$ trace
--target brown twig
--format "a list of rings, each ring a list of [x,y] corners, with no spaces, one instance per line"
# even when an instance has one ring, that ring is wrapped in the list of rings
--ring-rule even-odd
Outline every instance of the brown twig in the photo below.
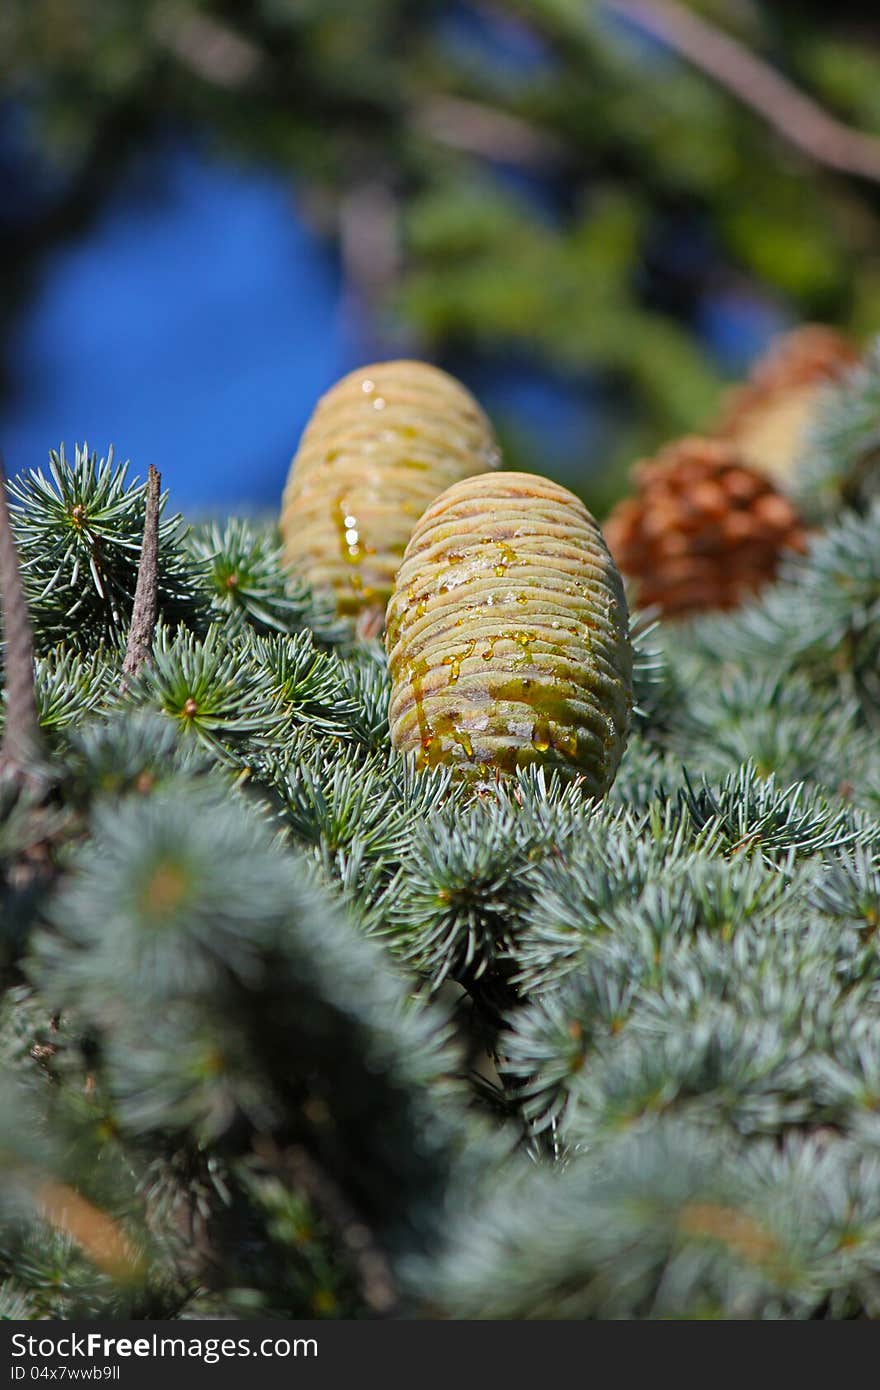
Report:
[[[143,540],[127,646],[123,667],[122,692],[127,689],[126,677],[135,675],[143,665],[150,661],[158,608],[158,559],[161,474],[150,464],[146,486]]]
[[[606,9],[632,21],[669,46],[767,120],[786,139],[816,162],[843,173],[880,183],[880,139],[852,128],[835,118],[737,40],[674,0],[604,0]]]
[[[32,775],[35,759],[41,748],[41,741],[34,680],[34,649],[33,634],[22,582],[19,559],[13,533],[6,489],[5,467],[0,456],[0,602],[5,640],[6,720],[0,752],[0,769],[22,779]]]
[[[352,1208],[331,1177],[324,1171],[304,1148],[296,1146],[284,1152],[285,1164],[294,1180],[340,1239],[352,1258],[356,1268],[362,1297],[371,1311],[380,1317],[392,1317],[397,1310],[398,1296],[393,1276],[387,1258],[376,1243],[368,1227]]]

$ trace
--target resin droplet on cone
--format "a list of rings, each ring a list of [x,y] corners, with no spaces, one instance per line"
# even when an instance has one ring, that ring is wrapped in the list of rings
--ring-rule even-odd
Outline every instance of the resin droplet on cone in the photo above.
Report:
[[[717,433],[735,446],[741,461],[783,486],[788,483],[796,471],[801,453],[824,388],[840,380],[859,357],[856,348],[836,330],[819,325],[807,325],[775,339],[767,353],[755,363],[747,383],[731,391]]]
[[[627,607],[621,580],[593,517],[571,492],[543,477],[502,471],[460,481],[437,498],[420,519],[409,542],[388,609],[386,639],[392,685],[390,715],[392,743],[398,750],[415,752],[421,765],[451,764],[461,771],[486,775],[538,762],[582,774],[590,793],[601,796],[610,787],[625,746],[630,719],[632,658]]]
[[[412,527],[427,505],[453,481],[498,466],[498,452],[490,423],[470,393],[452,377],[431,365],[415,361],[395,361],[369,365],[345,377],[321,398],[307,426],[291,468],[283,498],[281,526],[286,561],[316,587],[333,588],[342,613],[383,612]]]
[[[793,506],[766,478],[743,464],[732,446],[722,441],[694,437],[679,441],[636,469],[637,493],[618,504],[603,527],[609,547],[623,574],[632,581],[640,606],[658,606],[666,616],[686,616],[703,610],[732,608],[774,578],[785,549],[803,550],[806,536]]]

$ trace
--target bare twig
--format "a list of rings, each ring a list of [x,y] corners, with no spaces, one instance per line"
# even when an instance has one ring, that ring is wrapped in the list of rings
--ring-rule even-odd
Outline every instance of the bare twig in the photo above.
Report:
[[[127,647],[123,665],[122,691],[127,688],[126,676],[133,676],[150,659],[158,609],[158,555],[161,476],[156,468],[150,464],[146,487],[143,541]]]
[[[397,1309],[398,1296],[393,1276],[386,1257],[376,1243],[368,1227],[354,1211],[331,1177],[324,1171],[304,1148],[297,1146],[285,1152],[285,1164],[294,1179],[322,1217],[327,1221],[352,1257],[357,1271],[361,1293],[366,1304],[374,1314],[391,1318]]]
[[[0,753],[0,768],[20,778],[29,776],[41,744],[34,680],[34,648],[32,628],[25,598],[17,550],[13,535],[6,488],[5,468],[0,456],[0,594],[5,642],[6,721]]]
[[[880,140],[840,122],[732,36],[722,31],[675,0],[604,0],[606,9],[632,21],[690,61],[768,121],[787,140],[818,163],[844,173],[880,183]]]

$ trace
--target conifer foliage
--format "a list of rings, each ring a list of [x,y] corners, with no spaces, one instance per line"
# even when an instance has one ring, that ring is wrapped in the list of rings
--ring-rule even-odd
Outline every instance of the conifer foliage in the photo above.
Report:
[[[611,792],[599,802],[555,768],[463,783],[391,751],[384,652],[284,571],[275,534],[242,522],[191,530],[161,502],[156,627],[147,659],[122,673],[147,513],[146,486],[83,448],[9,484],[12,524],[33,632],[36,729],[26,776],[5,764],[0,792],[0,1316],[81,1316],[842,1317],[880,1316],[880,682],[880,508],[873,504],[869,465],[880,425],[875,357],[826,399],[799,483],[803,508],[827,523],[748,606],[683,624],[634,619],[636,705],[629,744]],[[20,652],[6,641],[4,727],[11,723]]]

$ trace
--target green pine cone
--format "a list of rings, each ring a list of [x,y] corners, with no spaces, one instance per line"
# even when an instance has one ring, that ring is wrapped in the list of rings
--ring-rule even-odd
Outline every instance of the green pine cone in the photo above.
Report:
[[[346,376],[321,398],[306,428],[291,467],[283,499],[281,526],[286,562],[304,576],[314,588],[332,588],[340,613],[357,614],[376,609],[380,619],[391,593],[396,572],[415,521],[438,494],[456,480],[497,465],[499,455],[490,423],[472,396],[453,376],[419,361],[393,361],[366,366]]]
[[[387,612],[386,642],[392,684],[390,718],[392,742],[399,751],[414,751],[421,766],[452,764],[457,771],[485,776],[540,762],[582,775],[591,794],[601,796],[610,788],[625,746],[632,706],[632,661],[627,608],[622,582],[594,518],[570,491],[541,476],[499,471],[465,479],[448,488],[424,513],[410,537]]]

